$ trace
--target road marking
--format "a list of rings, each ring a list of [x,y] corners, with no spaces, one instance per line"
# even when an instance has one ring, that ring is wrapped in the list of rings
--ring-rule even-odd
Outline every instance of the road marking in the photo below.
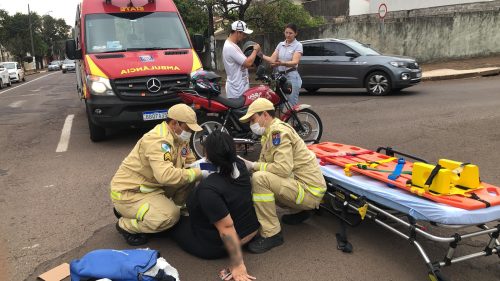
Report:
[[[63,152],[67,151],[69,143],[72,125],[73,120],[74,118],[74,114],[72,114],[67,116],[61,133],[60,140],[56,149],[56,153]]]
[[[26,85],[33,82],[43,78],[49,77],[48,76],[56,74],[57,73],[51,73],[46,75],[45,75],[41,77],[39,77],[30,81],[26,82],[25,82],[22,84],[0,92],[0,96],[1,95],[5,93],[18,88]]]
[[[17,101],[10,104],[9,107],[14,108],[20,107],[22,104],[26,102],[26,100],[19,100],[21,101]]]

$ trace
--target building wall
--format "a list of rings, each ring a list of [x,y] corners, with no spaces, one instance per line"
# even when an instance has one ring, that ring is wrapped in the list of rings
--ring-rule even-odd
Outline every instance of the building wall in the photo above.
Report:
[[[351,38],[364,43],[369,43],[376,49],[386,54],[402,55],[416,58],[420,62],[427,62],[450,59],[500,54],[500,1],[496,1],[498,6],[485,11],[468,11],[430,15],[431,11],[416,10],[411,13],[403,12],[395,12],[389,15],[383,24],[375,14],[347,18],[344,22],[335,24],[333,23],[317,28],[301,30],[299,34],[299,40],[322,38]],[[263,35],[252,35],[251,40],[257,42],[263,46],[264,53],[270,55],[278,42],[284,40],[283,34],[267,34]],[[218,69],[223,70],[222,58],[221,54],[224,40],[217,40],[216,47]]]
[[[309,11],[312,16],[322,16],[328,19],[333,17],[342,16],[347,16],[349,13],[349,0],[314,0],[312,1],[303,1],[303,5],[305,9]]]
[[[378,13],[379,6],[383,3],[387,6],[389,12],[394,11],[403,11],[436,7],[444,6],[468,4],[475,3],[493,2],[496,0],[485,0],[481,1],[473,0],[420,0],[416,1],[400,0],[350,0],[349,7],[349,15],[356,15],[371,14]]]

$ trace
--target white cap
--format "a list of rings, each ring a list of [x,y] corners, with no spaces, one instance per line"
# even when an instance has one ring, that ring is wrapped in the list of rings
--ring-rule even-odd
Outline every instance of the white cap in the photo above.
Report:
[[[233,22],[231,26],[233,31],[238,31],[242,32],[246,34],[252,34],[253,32],[253,30],[249,29],[247,25],[244,21],[239,20],[234,22]]]

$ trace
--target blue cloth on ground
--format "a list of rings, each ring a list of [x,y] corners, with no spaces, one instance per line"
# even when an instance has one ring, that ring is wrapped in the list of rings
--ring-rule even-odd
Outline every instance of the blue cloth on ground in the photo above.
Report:
[[[156,264],[159,253],[155,250],[138,249],[134,250],[122,250],[103,249],[90,252],[78,260],[73,260],[70,265],[71,281],[82,281],[92,279],[108,278],[114,281],[135,281],[139,280],[146,281],[153,281],[157,279],[151,277],[142,275]]]

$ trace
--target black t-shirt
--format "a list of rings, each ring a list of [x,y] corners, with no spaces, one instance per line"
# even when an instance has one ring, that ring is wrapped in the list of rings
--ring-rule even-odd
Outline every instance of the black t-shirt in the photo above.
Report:
[[[230,214],[239,237],[243,238],[257,230],[260,226],[253,206],[252,197],[250,175],[243,161],[238,159],[236,163],[240,174],[238,178],[223,177],[217,173],[213,173],[204,180],[200,182],[198,186],[194,188],[187,200],[187,205],[193,231],[197,237],[211,243],[219,245],[223,244],[214,223],[222,219]]]

